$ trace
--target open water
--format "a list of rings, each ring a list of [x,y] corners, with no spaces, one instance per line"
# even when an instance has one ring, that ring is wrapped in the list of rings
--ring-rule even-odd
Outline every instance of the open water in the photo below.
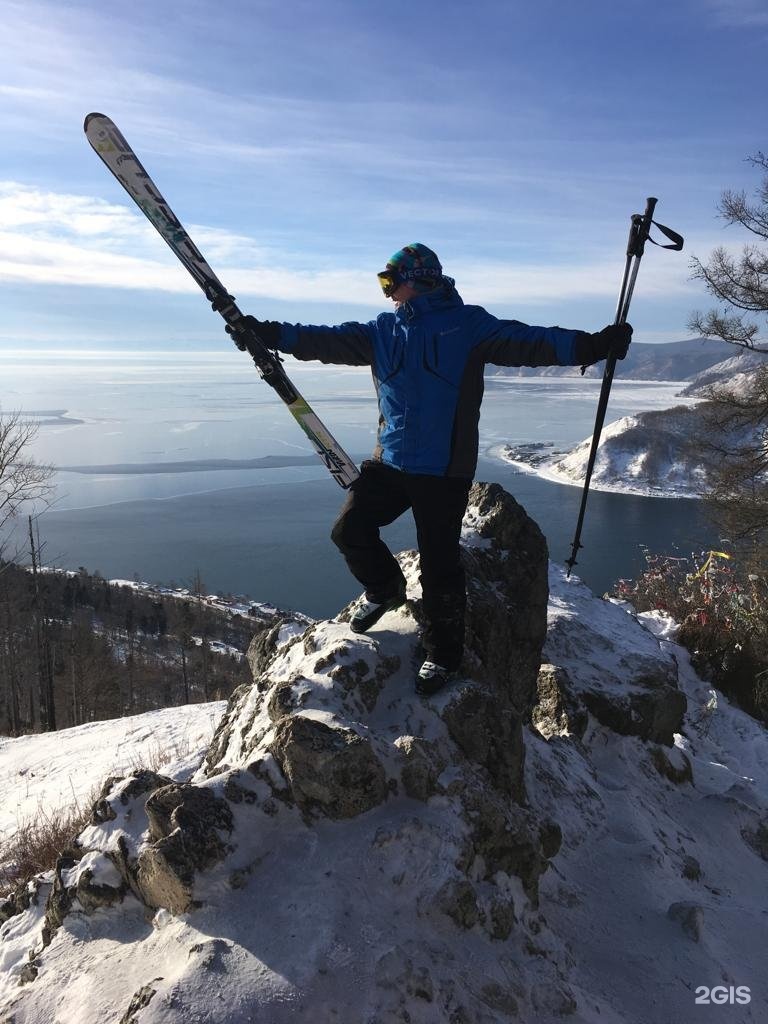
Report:
[[[198,571],[210,591],[238,594],[318,616],[332,615],[359,590],[330,541],[329,531],[344,495],[319,462],[290,415],[241,354],[48,354],[0,353],[0,409],[19,409],[40,424],[34,455],[57,466],[53,504],[38,520],[46,563],[68,568],[83,566],[111,578],[139,578],[150,582],[188,584]],[[542,526],[554,561],[563,562],[570,554],[581,490],[518,472],[493,454],[500,445],[544,441],[568,447],[592,433],[599,382],[576,379],[488,378],[481,422],[481,452],[476,479],[501,482]],[[591,492],[577,573],[598,593],[610,589],[617,579],[642,572],[645,548],[686,555],[715,541],[696,501],[639,497]],[[370,374],[364,369],[319,367],[288,361],[288,373],[343,446],[358,461],[370,454],[375,441],[376,409]],[[680,385],[615,381],[607,421],[636,411],[674,406]],[[415,545],[415,534],[409,513],[383,533],[394,550]]]

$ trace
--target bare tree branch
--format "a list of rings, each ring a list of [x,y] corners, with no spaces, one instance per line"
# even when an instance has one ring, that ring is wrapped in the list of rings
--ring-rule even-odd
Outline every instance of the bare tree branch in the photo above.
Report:
[[[0,414],[0,530],[18,513],[24,504],[45,498],[51,491],[50,477],[53,471],[53,467],[37,462],[28,452],[37,434],[37,424],[23,419],[19,412]]]
[[[718,338],[740,347],[768,354],[768,342],[759,340],[760,325],[742,314],[768,314],[768,252],[756,245],[745,245],[737,258],[722,247],[715,248],[706,264],[694,256],[691,262],[692,277],[703,282],[707,291],[723,304],[724,308],[703,313],[698,311],[692,313],[688,323],[690,329],[706,337]],[[750,203],[743,191],[724,191],[718,208],[720,215],[729,225],[739,224],[763,241],[768,239],[768,157],[761,151],[747,161],[766,172],[756,190],[757,203]]]
[[[758,325],[746,323],[741,317],[730,315],[725,310],[721,313],[715,310],[711,310],[705,314],[694,310],[687,323],[688,328],[694,333],[704,337],[717,338],[738,346],[760,353],[768,354],[768,343],[755,343],[754,339],[759,330]]]
[[[756,191],[758,199],[758,205],[749,205],[744,191],[734,192],[728,190],[723,193],[718,209],[724,220],[729,224],[739,223],[748,230],[762,238],[768,239],[768,173],[766,173]],[[755,156],[748,158],[748,162],[768,172],[768,157],[759,151]]]

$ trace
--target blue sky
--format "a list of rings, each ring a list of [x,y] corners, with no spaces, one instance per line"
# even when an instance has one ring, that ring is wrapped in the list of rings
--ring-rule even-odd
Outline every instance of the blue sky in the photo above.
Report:
[[[755,189],[759,178],[744,158],[766,148],[768,8],[764,0],[583,0],[370,3],[365,0],[135,1],[130,4],[0,2],[3,36],[0,87],[0,349],[213,349],[229,341],[201,293],[86,144],[82,117],[92,109],[112,116],[241,309],[263,318],[328,323],[370,318],[385,306],[374,275],[393,251],[414,240],[435,248],[466,301],[480,303],[500,317],[595,330],[613,319],[630,216],[656,194],[658,218],[686,235],[685,255],[647,248],[630,313],[638,341],[684,339],[689,311],[711,305],[699,284],[690,280],[689,255],[705,256],[717,244],[739,248],[745,237],[715,216],[723,188]]]

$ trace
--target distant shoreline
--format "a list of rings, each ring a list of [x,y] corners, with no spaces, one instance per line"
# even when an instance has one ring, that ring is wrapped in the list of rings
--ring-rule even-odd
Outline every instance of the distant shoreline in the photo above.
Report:
[[[298,466],[314,466],[317,462],[317,456],[313,454],[302,456],[266,456],[250,459],[203,459],[180,461],[102,464],[88,465],[62,465],[57,467],[58,471],[90,475],[122,475],[180,473],[254,469],[277,469]]]

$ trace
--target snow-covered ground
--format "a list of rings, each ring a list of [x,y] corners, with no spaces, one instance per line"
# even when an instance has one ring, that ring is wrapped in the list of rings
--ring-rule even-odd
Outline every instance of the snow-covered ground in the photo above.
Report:
[[[597,598],[575,578],[552,566],[547,659],[562,668],[576,686],[610,678],[617,690],[638,659],[676,660],[689,711],[671,749],[613,732],[590,718],[581,738],[566,733],[546,739],[531,728],[527,735],[526,783],[532,809],[560,824],[563,844],[540,882],[540,907],[530,910],[515,878],[508,880],[518,916],[509,939],[495,943],[495,974],[506,973],[510,986],[484,986],[485,1021],[520,1020],[525,1024],[669,1024],[716,1020],[748,1024],[765,1021],[768,992],[764,960],[768,899],[768,837],[768,770],[768,732],[713,691],[693,671],[687,653],[674,642],[675,624],[657,612],[637,617],[629,609]],[[370,959],[369,950],[393,951],[379,960],[379,985],[409,977],[409,1013],[376,1016],[375,1023],[445,1024],[449,1019],[432,995],[430,977],[413,966],[422,956],[442,957],[442,950],[407,950],[410,937],[398,935],[397,907],[387,908],[356,880],[376,868],[417,888],[454,857],[450,800],[436,795],[424,803],[413,802],[406,818],[392,819],[387,803],[343,823],[323,821],[308,829],[296,823],[281,835],[281,817],[263,820],[253,848],[266,852],[237,888],[214,873],[199,880],[203,909],[176,917],[161,909],[148,921],[139,903],[129,898],[112,910],[70,914],[43,956],[43,966],[7,1019],[2,1014],[20,994],[20,974],[30,948],[40,945],[41,907],[13,917],[0,930],[0,1018],[17,1024],[241,1024],[306,1019],[302,988],[346,966],[358,987],[370,983],[354,966]],[[67,802],[70,784],[83,796],[120,762],[128,768],[161,744],[198,750],[158,770],[183,779],[201,758],[204,739],[223,707],[195,705],[0,744],[0,779],[10,827],[20,811]],[[477,981],[478,993],[490,967],[480,956],[479,926],[460,933],[446,924],[443,945],[463,943],[464,956],[451,969]],[[321,880],[341,871],[348,880],[345,906],[331,905]],[[414,626],[397,611],[382,620],[390,644]],[[672,781],[660,771],[654,751],[661,750],[672,772],[683,773],[690,761],[691,780]],[[317,1024],[374,1024],[374,1019],[345,1020],[316,1006]],[[514,992],[522,974],[533,1015],[517,1013]],[[126,1009],[151,978],[158,996]],[[446,837],[445,849],[419,846],[437,827]],[[124,818],[112,824],[137,835],[147,822]],[[317,850],[334,848],[334,860],[318,862]],[[408,849],[412,857],[392,862],[392,851]],[[454,1024],[480,1024],[461,1015]],[[367,849],[366,864],[354,862]]]
[[[703,681],[692,668],[688,652],[675,642],[677,624],[659,611],[635,616],[678,665],[678,684],[689,702],[683,728],[665,754],[673,772],[691,768],[690,784],[662,778],[649,745],[633,737],[622,737],[589,721],[581,750],[567,738],[528,742],[527,783],[532,804],[552,814],[563,828],[563,847],[541,884],[542,907],[551,930],[566,941],[577,961],[576,975],[586,991],[611,993],[616,1022],[764,1021],[768,1019],[768,977],[764,971],[768,914],[768,731]],[[550,620],[566,615],[571,625],[556,647],[548,640],[544,653],[578,679],[609,668],[599,648],[617,627],[613,613],[619,602],[596,601],[585,587],[570,588],[564,577],[551,579]],[[595,639],[567,650],[568,639],[579,640],[578,620],[586,622]],[[740,985],[749,989],[748,1001],[735,999]],[[708,993],[715,987],[722,987],[713,999]]]
[[[227,704],[222,702],[173,707],[140,715],[87,724],[47,734],[22,736],[17,738],[0,737],[0,842],[11,837],[18,827],[34,820],[42,812],[87,805],[94,792],[108,776],[119,775],[141,767],[148,767],[178,780],[188,777],[199,764]]]

